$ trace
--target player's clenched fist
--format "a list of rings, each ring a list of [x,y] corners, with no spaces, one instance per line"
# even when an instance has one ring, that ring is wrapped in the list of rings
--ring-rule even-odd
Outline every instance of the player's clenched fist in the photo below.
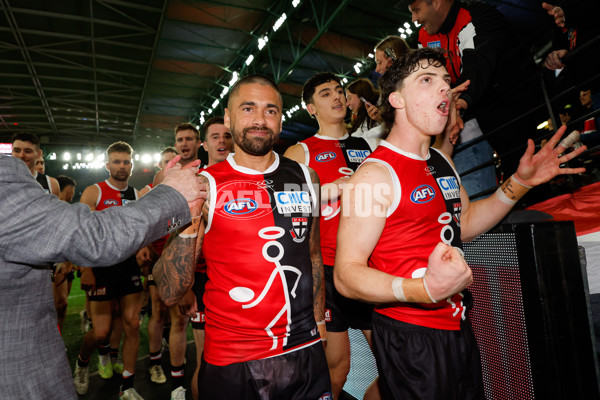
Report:
[[[459,292],[468,286],[472,281],[472,271],[465,261],[458,249],[442,243],[437,245],[429,256],[428,267],[425,273],[424,280],[425,285],[432,299],[437,302],[453,295]]]

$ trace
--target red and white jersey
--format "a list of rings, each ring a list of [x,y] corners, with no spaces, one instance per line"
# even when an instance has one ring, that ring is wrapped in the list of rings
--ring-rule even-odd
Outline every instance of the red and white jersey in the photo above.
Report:
[[[414,154],[405,152],[383,140],[380,146],[365,162],[376,162],[386,166],[392,178],[394,198],[386,218],[386,222],[380,238],[369,260],[369,266],[387,273],[404,278],[419,278],[424,276],[428,263],[429,255],[440,241],[461,249],[460,228],[461,207],[459,175],[442,153],[432,147],[427,158],[423,159]],[[460,329],[460,321],[465,318],[464,293],[459,293],[435,304],[397,303],[375,307],[376,311],[391,318],[413,324],[437,329],[454,330]]]
[[[313,216],[317,211],[317,201],[307,168],[293,161],[275,154],[276,160],[264,173],[238,166],[231,155],[224,161],[206,169],[202,174],[208,178],[210,189],[209,209],[203,244],[203,251],[207,264],[208,281],[205,288],[206,338],[203,357],[211,364],[224,365],[276,356],[318,343],[320,339],[313,313],[313,281],[309,242]]]
[[[109,207],[126,205],[128,201],[133,201],[137,199],[137,190],[129,185],[126,189],[122,191],[109,183],[108,180],[106,180],[95,184],[99,190],[98,196],[96,202],[96,211],[100,211]]]
[[[346,134],[339,139],[317,134],[299,143],[304,148],[305,158],[304,164],[315,170],[319,177],[321,185],[325,185],[345,176],[351,176],[365,159],[377,146],[377,139],[350,136]],[[333,266],[335,262],[335,255],[340,206],[339,198],[329,202],[321,204],[320,227],[321,253],[325,265]]]

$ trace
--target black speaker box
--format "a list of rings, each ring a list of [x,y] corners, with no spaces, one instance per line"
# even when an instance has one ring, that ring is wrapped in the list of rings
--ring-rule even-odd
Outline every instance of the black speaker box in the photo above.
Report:
[[[464,244],[465,258],[473,270],[474,282],[469,288],[473,295],[474,303],[470,316],[481,354],[486,399],[600,399],[597,360],[591,323],[589,297],[585,267],[581,262],[573,223],[551,221],[500,225],[472,242]]]

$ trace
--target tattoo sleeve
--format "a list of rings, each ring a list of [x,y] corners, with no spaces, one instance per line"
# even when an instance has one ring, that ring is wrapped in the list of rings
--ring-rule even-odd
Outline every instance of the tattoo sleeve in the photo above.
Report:
[[[193,218],[190,224],[170,236],[161,256],[153,268],[153,276],[163,302],[168,306],[176,305],[191,287],[194,281],[194,275],[197,259],[201,251],[205,227],[203,215],[206,215],[208,198],[200,214],[195,218]]]
[[[313,283],[313,305],[315,318],[317,322],[325,320],[325,293],[324,270],[320,247],[320,240],[319,217],[315,216],[313,219],[310,234],[310,242],[309,242],[312,267]],[[309,168],[311,179],[313,183],[316,187],[315,194],[317,197],[317,207],[319,207],[320,201],[320,194],[319,179],[317,175],[313,170]],[[315,214],[316,216],[319,210],[315,210]]]

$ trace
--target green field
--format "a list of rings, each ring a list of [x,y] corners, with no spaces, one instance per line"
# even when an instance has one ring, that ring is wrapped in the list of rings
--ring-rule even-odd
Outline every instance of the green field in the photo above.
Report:
[[[80,281],[78,277],[73,282],[71,292],[68,299],[68,304],[67,315],[64,324],[62,335],[67,352],[70,367],[73,370],[84,334],[81,331],[81,325],[80,312],[85,308],[85,292],[80,289]],[[140,346],[138,358],[147,357],[148,353],[148,344],[147,325],[149,316],[145,316],[140,331]],[[97,351],[92,356],[90,362],[90,373],[97,371]],[[188,340],[193,340],[193,335],[190,324],[187,334]]]

